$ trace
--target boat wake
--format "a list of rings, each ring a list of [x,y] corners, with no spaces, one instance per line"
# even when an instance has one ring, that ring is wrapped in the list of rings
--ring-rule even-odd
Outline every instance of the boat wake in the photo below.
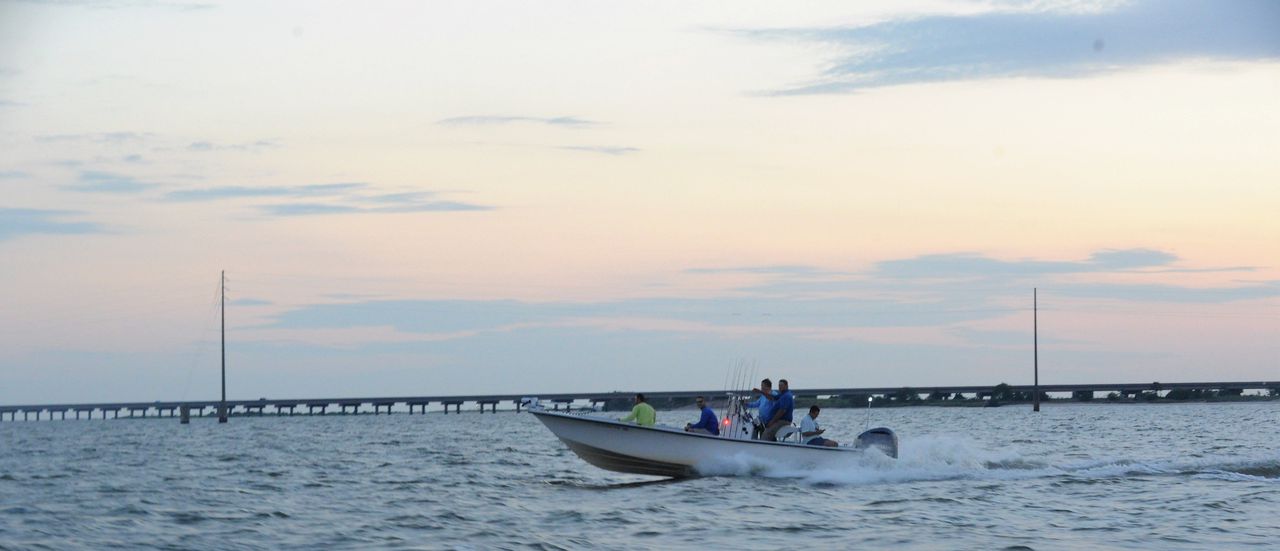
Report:
[[[700,474],[707,476],[759,476],[771,478],[799,479],[815,485],[866,485],[922,481],[981,480],[1001,481],[1059,477],[1065,480],[1086,483],[1110,479],[1149,476],[1177,476],[1235,481],[1254,481],[1280,484],[1280,458],[1274,454],[1258,457],[1223,455],[1171,460],[1147,460],[1128,458],[1106,458],[1074,461],[1024,455],[1014,447],[987,451],[967,439],[951,436],[924,436],[901,441],[899,458],[895,460],[874,451],[862,454],[850,454],[844,464],[820,469],[803,469],[746,456],[721,457],[713,464],[703,464],[696,467]]]

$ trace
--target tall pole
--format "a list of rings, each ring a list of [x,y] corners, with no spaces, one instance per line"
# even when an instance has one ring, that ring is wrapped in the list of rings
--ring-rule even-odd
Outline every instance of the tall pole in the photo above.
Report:
[[[226,423],[228,414],[226,404],[225,342],[225,270],[221,272],[220,285],[221,319],[221,402],[219,408],[219,423]]]
[[[1033,288],[1033,343],[1034,385],[1033,412],[1040,412],[1040,393],[1038,383],[1038,289]]]

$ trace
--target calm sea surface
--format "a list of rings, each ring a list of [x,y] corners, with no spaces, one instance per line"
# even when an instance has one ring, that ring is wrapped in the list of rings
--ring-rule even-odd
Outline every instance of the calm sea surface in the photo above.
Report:
[[[724,476],[667,482],[603,471],[580,461],[531,415],[506,412],[491,414],[233,418],[226,426],[204,417],[182,427],[176,419],[0,422],[0,549],[509,549],[650,548],[761,549],[765,548],[1080,549],[1117,548],[1150,549],[1277,548],[1280,544],[1280,402],[1263,403],[1166,405],[1049,405],[1037,416],[1026,407],[885,409],[872,411],[872,424],[894,427],[901,437],[901,459],[864,458],[836,470],[800,471],[785,465],[754,465]],[[848,440],[864,426],[862,411],[828,409],[821,415],[831,437]],[[659,421],[678,425],[696,419],[692,411],[659,412]]]

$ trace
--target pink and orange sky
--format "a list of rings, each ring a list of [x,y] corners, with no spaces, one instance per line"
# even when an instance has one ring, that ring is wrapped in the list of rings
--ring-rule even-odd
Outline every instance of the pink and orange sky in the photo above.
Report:
[[[1127,2],[643,3],[553,2],[204,3],[109,1],[0,3],[0,404],[212,398],[218,393],[217,274],[228,271],[228,393],[233,398],[718,388],[739,360],[803,387],[1026,383],[1031,379],[1031,294],[1039,288],[1042,383],[1280,379],[1280,5],[1273,2]]]

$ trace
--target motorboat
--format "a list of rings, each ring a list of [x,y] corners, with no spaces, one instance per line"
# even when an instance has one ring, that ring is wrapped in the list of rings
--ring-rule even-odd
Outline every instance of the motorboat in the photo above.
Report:
[[[865,430],[850,444],[833,448],[802,444],[798,429],[789,426],[779,431],[779,441],[752,440],[754,420],[749,411],[736,400],[730,400],[730,413],[721,420],[720,436],[686,431],[682,428],[658,425],[649,427],[589,414],[549,411],[539,405],[536,398],[524,398],[528,411],[536,417],[573,452],[586,462],[602,469],[624,473],[672,477],[691,477],[722,472],[725,465],[751,461],[803,468],[830,468],[845,465],[857,454],[873,453],[897,459],[899,438],[891,429],[880,427]]]

